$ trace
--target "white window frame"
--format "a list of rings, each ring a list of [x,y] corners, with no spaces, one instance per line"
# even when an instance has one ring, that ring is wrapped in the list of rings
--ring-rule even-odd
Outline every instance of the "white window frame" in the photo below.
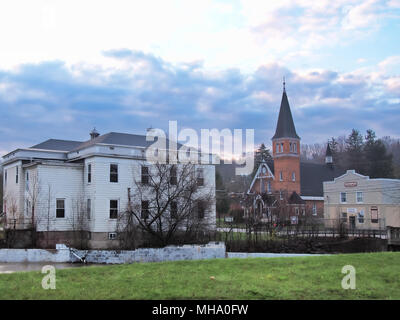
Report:
[[[295,182],[296,180],[295,172],[292,172],[292,181]]]
[[[339,194],[340,199],[340,203],[344,203],[343,204],[347,203],[347,193],[345,192],[340,192],[340,196]],[[342,197],[343,193],[344,195],[345,200],[343,201],[342,202]]]
[[[87,183],[90,184],[91,184],[92,180],[92,163],[88,163],[87,168]],[[111,171],[111,167],[110,165],[110,169]],[[89,178],[90,176],[90,180],[89,182]]]
[[[117,233],[115,232],[109,232],[108,235],[108,240],[116,240],[117,238]]]
[[[317,207],[316,202],[313,202],[312,211],[312,215],[316,216],[317,214]]]
[[[362,191],[356,191],[356,202],[359,203],[363,203],[364,201],[364,196]],[[361,201],[359,201],[359,194],[361,194]]]
[[[118,163],[110,163],[109,168],[109,182],[112,183],[119,183],[119,167]],[[117,167],[117,174],[116,172],[117,181],[111,181],[111,166],[114,165]]]
[[[55,215],[56,219],[65,219],[66,217],[66,199],[64,198],[56,198],[56,212],[55,212],[56,214]],[[62,217],[57,217],[57,210],[60,209],[62,209],[57,207],[57,202],[59,201],[63,201],[64,205],[64,216]]]
[[[108,217],[109,215],[109,220],[112,220],[113,221],[118,219],[119,211],[120,202],[119,199],[109,199],[109,212]],[[117,201],[117,217],[115,218],[111,218],[111,201]]]

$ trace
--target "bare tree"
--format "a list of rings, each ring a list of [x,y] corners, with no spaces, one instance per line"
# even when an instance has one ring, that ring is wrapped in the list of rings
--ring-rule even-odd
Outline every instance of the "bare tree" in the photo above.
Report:
[[[27,212],[30,212],[31,225],[32,231],[32,243],[33,247],[36,247],[37,237],[37,226],[40,221],[41,217],[36,211],[38,207],[40,199],[41,191],[41,186],[37,171],[28,171],[26,179],[26,195],[27,199],[26,208]]]
[[[17,198],[14,193],[9,192],[5,195],[4,199],[7,207],[6,206],[5,226],[7,231],[6,232],[7,246],[12,248],[15,243],[16,237],[17,222],[21,219],[18,215],[18,211]]]
[[[194,164],[188,163],[175,165],[158,163],[149,165],[143,163],[141,169],[141,179],[134,179],[134,189],[128,189],[128,205],[126,211],[121,214],[118,221],[119,238],[123,247],[136,246],[136,240],[131,236],[139,231],[141,235],[154,244],[164,246],[177,241],[193,241],[198,240],[198,236],[208,231],[212,223],[216,224],[214,219],[210,220],[209,213],[214,200],[214,193],[204,183],[204,178]]]
[[[72,231],[73,242],[73,246],[79,249],[86,249],[88,245],[88,236],[89,220],[87,214],[87,207],[85,201],[84,195],[81,195],[76,198],[72,199],[72,216],[70,220]]]

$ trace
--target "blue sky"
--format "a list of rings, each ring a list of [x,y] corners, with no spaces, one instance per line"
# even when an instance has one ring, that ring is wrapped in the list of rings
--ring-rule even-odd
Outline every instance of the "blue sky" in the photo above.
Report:
[[[143,134],[148,126],[168,129],[168,120],[177,120],[179,128],[255,129],[255,142],[269,144],[275,128],[282,91],[282,76],[286,77],[287,91],[297,131],[304,143],[324,142],[331,137],[349,133],[352,128],[375,130],[378,136],[400,137],[400,0],[370,1],[329,1],[293,0],[271,1],[241,0],[231,1],[125,1],[65,1],[49,0],[29,1],[1,1],[0,9],[0,155],[22,146],[28,147],[49,138],[87,140],[94,125],[101,134],[112,131]]]

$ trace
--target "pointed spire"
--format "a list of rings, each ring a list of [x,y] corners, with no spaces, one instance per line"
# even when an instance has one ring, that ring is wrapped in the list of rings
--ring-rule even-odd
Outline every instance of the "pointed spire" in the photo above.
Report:
[[[283,92],[286,92],[285,85],[285,77],[283,77]]]
[[[328,142],[326,152],[326,156],[332,156],[331,147],[330,149],[330,145]]]
[[[332,153],[329,142],[328,142],[326,151],[325,162],[328,166],[333,167],[333,160]]]
[[[295,138],[300,139],[296,132],[291,112],[286,92],[285,83],[285,79],[283,82],[283,92],[280,109],[276,130],[275,134],[272,139],[283,138]]]

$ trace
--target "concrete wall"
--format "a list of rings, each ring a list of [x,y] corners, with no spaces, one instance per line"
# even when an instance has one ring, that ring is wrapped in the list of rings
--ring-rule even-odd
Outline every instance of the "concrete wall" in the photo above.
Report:
[[[66,246],[65,248],[57,250],[30,249],[0,249],[0,262],[14,263],[15,262],[22,262],[26,263],[28,262],[32,263],[37,262],[70,262],[70,251]]]
[[[90,250],[86,251],[72,250],[79,256],[86,256],[87,263],[118,264],[140,262],[154,262],[184,260],[195,260],[221,258],[225,258],[226,251],[225,244],[221,242],[216,242],[205,245],[194,245],[170,246],[163,248],[145,248],[129,251],[103,250]],[[57,245],[57,250],[27,249],[0,249],[0,262],[77,262],[79,259],[71,253],[69,248],[63,245]]]

